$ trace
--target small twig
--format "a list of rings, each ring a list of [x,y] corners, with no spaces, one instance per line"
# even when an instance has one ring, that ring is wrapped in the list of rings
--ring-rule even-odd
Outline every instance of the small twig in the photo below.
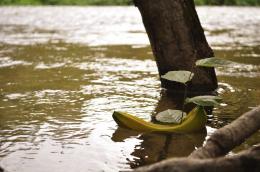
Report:
[[[184,86],[185,85],[184,95],[183,100],[182,110],[181,123],[183,122],[183,118],[185,103],[185,101],[187,97],[188,86],[185,82]],[[195,73],[193,71],[196,66],[196,64],[195,62],[192,66],[191,71],[189,72],[191,72],[189,76],[189,81],[193,79],[191,78],[193,73]],[[194,56],[197,56],[197,52],[196,49],[194,54],[196,55]]]
[[[182,107],[182,111],[181,120],[181,124],[183,122],[184,110],[185,104],[185,100],[187,96],[187,84],[184,84],[185,86],[184,94]]]

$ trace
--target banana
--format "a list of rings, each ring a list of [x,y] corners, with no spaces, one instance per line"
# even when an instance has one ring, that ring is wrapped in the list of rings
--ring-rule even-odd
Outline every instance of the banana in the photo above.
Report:
[[[125,112],[119,112],[115,111],[113,114],[113,117],[116,123],[121,127],[131,129],[136,131],[145,132],[158,132],[169,133],[173,132],[178,133],[189,133],[199,131],[205,128],[206,123],[207,119],[205,110],[201,106],[197,106],[190,112],[189,112],[185,119],[180,124],[176,124],[168,125],[170,124],[165,125],[161,124],[155,124],[150,122],[144,121],[144,120],[137,117],[129,114]]]

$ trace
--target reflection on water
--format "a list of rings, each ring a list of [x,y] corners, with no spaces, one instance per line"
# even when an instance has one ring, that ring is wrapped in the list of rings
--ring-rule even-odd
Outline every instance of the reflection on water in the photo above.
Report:
[[[114,110],[128,111],[146,120],[151,120],[151,115],[170,108],[181,108],[182,97],[170,96],[161,90],[157,70],[138,11],[132,7],[0,7],[0,152],[0,165],[10,171],[62,171],[66,170],[75,171],[113,171],[126,170],[161,160],[170,157],[186,156],[197,147],[201,146],[207,137],[216,129],[232,121],[242,114],[260,103],[260,53],[259,26],[260,12],[259,8],[245,8],[207,7],[200,7],[198,10],[209,41],[215,50],[216,56],[240,63],[232,68],[218,68],[217,73],[219,81],[219,94],[224,100],[221,106],[214,108],[209,120],[206,132],[184,135],[170,135],[151,133],[143,134],[117,127],[111,116]],[[259,131],[245,143],[234,151],[244,149],[259,142],[260,136]],[[192,107],[187,107],[187,112]]]
[[[135,157],[132,159],[127,159],[129,164],[131,168],[135,168],[140,166],[154,163],[170,157],[180,157],[187,156],[196,148],[201,147],[205,139],[206,135],[206,130],[200,133],[194,134],[187,134],[183,135],[173,134],[166,134],[146,133],[142,134],[127,130],[119,127],[114,133],[111,139],[116,142],[124,142],[125,139],[133,137],[137,137],[141,142],[135,145],[133,152],[130,154]]]

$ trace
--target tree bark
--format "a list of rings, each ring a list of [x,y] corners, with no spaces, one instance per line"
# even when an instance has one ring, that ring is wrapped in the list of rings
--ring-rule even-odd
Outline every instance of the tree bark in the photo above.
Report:
[[[194,151],[189,157],[192,158],[198,158],[202,159],[209,158],[213,158],[225,155],[226,154],[231,150],[245,141],[246,137],[247,138],[256,132],[260,129],[260,106],[258,106],[258,107],[244,114],[230,124],[220,129],[213,133],[211,137],[209,138],[204,146]]]
[[[221,172],[256,172],[260,171],[260,145],[257,145],[249,150],[245,151],[233,156],[224,157],[212,159],[200,159],[180,158],[176,158],[164,161],[158,164],[153,165],[135,170],[137,172],[203,172]]]
[[[212,68],[196,68],[195,65],[196,60],[209,57],[213,57],[214,53],[208,44],[206,39],[197,14],[193,0],[134,0],[135,5],[136,5],[141,13],[144,25],[148,35],[158,68],[160,76],[163,75],[169,71],[178,70],[186,70],[194,72],[195,75],[191,83],[189,83],[189,91],[194,92],[207,92],[214,91],[217,87],[217,81],[214,69]],[[183,90],[184,86],[175,82],[168,81],[160,77],[161,82],[161,86],[169,90]]]
[[[251,171],[260,171],[260,145],[246,152],[237,155],[232,157],[219,157],[225,155],[234,148],[243,142],[247,138],[254,133],[260,129],[260,105],[258,107],[248,112],[241,116],[230,124],[218,130],[212,134],[204,146],[196,150],[187,158],[171,159],[160,162],[153,165],[148,166],[137,169],[136,171],[149,172],[158,171],[190,171],[194,172],[207,171]]]

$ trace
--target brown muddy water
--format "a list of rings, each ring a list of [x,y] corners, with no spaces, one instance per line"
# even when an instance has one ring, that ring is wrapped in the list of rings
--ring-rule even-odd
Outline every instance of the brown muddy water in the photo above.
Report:
[[[203,133],[182,135],[146,134],[139,133],[118,127],[111,117],[114,110],[127,111],[147,120],[153,114],[176,106],[176,100],[164,94],[160,87],[156,65],[137,9],[133,7],[0,7],[0,165],[10,172],[17,171],[21,172],[106,171],[122,171],[159,161],[165,158],[187,156],[197,147],[201,146],[207,137],[216,129],[231,122],[245,112],[260,104],[260,8],[212,7],[199,7],[198,12],[208,40],[215,52],[216,56],[241,63],[231,68],[217,68],[219,84],[218,92],[223,99],[221,106],[214,108],[213,113],[209,117],[207,132]],[[258,132],[241,146],[233,150],[231,154],[260,142],[260,133]]]

